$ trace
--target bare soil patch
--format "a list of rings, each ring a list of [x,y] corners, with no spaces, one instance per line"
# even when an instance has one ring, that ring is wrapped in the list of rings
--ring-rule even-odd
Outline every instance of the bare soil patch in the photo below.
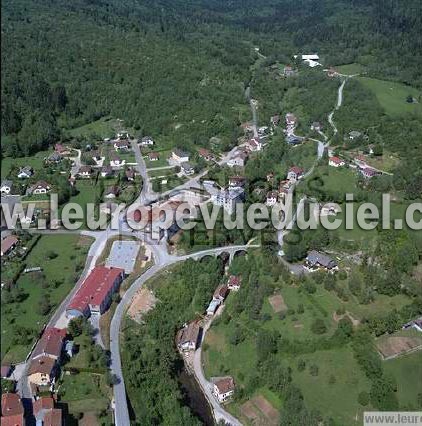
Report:
[[[264,396],[260,395],[256,396],[252,400],[256,406],[264,415],[268,420],[269,424],[273,424],[277,425],[279,421],[279,413]]]
[[[132,300],[132,302],[128,310],[128,315],[135,321],[139,323],[142,321],[142,316],[149,311],[154,308],[155,304],[156,304],[157,300],[154,294],[149,289],[145,288],[141,288],[135,295]]]
[[[85,412],[87,413],[84,413],[82,418],[79,422],[79,425],[82,426],[99,426],[99,422],[95,413]]]
[[[257,395],[250,400],[243,404],[240,408],[242,415],[255,425],[263,426],[274,425],[278,425],[279,421],[279,413],[263,395]]]
[[[241,405],[240,409],[242,416],[243,416],[249,420],[254,424],[255,424],[259,421],[260,417],[251,401],[247,401],[247,402]]]
[[[347,311],[343,315],[339,315],[335,312],[333,312],[333,317],[334,321],[338,322],[342,319],[348,317],[352,323],[354,327],[358,327],[356,326],[360,325],[360,320],[353,317],[351,313]]]
[[[269,302],[271,305],[275,313],[277,313],[288,310],[288,308],[281,294],[276,294],[268,298]]]
[[[78,240],[77,243],[78,246],[82,247],[86,247],[91,245],[94,239],[88,236],[81,235]]]
[[[376,344],[378,350],[384,359],[394,358],[394,357],[422,348],[422,339],[415,337],[393,336],[383,339],[379,340]]]

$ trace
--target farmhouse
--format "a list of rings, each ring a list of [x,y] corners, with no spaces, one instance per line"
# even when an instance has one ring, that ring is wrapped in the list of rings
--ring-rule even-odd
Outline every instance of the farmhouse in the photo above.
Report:
[[[183,162],[181,165],[181,170],[184,175],[189,176],[194,174],[195,172],[194,168],[193,168],[189,162]]]
[[[2,393],[1,400],[1,425],[8,426],[24,426],[24,408],[21,399],[18,394],[12,393]]]
[[[217,300],[221,302],[223,302],[227,296],[229,292],[228,286],[224,284],[220,284],[216,289],[213,295],[213,300]]]
[[[204,148],[200,148],[199,147],[198,152],[199,157],[203,158],[205,161],[209,161],[214,160],[214,155],[208,150]]]
[[[337,262],[326,255],[317,251],[313,250],[308,255],[305,260],[305,267],[309,270],[316,270],[322,268],[329,271],[333,271],[338,269],[338,265]]]
[[[57,152],[52,152],[47,158],[47,162],[50,163],[56,163],[56,164],[61,162],[62,160],[62,155]]]
[[[242,279],[241,276],[230,275],[227,285],[228,289],[232,291],[238,291],[240,288]]]
[[[358,131],[357,131],[354,130],[349,133],[349,139],[351,140],[355,140],[361,137],[362,135],[362,133]]]
[[[128,140],[126,139],[122,139],[124,140],[117,140],[114,144],[114,149],[117,151],[125,151],[129,150],[130,146],[130,144]]]
[[[29,194],[33,194],[35,195],[40,194],[44,194],[48,193],[51,189],[51,185],[44,181],[39,181],[37,182],[29,188],[28,193]]]
[[[188,153],[176,148],[172,152],[172,160],[179,164],[190,161],[189,160],[189,155]]]
[[[22,168],[18,171],[17,177],[23,179],[33,177],[31,176],[35,173],[34,172],[31,166],[26,166]]]
[[[1,194],[8,195],[11,193],[13,185],[13,182],[10,180],[3,180],[1,184],[1,188],[0,190]]]
[[[82,316],[88,317],[92,314],[100,314],[104,313],[111,303],[111,297],[117,290],[124,277],[124,270],[120,268],[108,268],[104,266],[96,266],[87,277],[68,305],[66,311],[66,317],[71,318]]]
[[[229,214],[232,214],[235,209],[236,204],[242,202],[244,198],[244,188],[230,188],[227,190],[223,189],[216,193],[211,196],[211,200],[213,203],[215,205],[223,207]]]
[[[247,144],[247,149],[248,149],[253,152],[259,151],[262,150],[262,145],[258,138],[252,138],[254,139],[250,139]]]
[[[277,203],[278,197],[278,193],[275,191],[270,191],[267,193],[266,200],[266,205],[270,207],[275,205]]]
[[[345,161],[340,158],[336,156],[333,156],[329,158],[329,166],[336,167],[336,168],[341,167],[342,167],[345,165]]]
[[[56,152],[62,156],[71,154],[69,148],[59,143],[56,143],[54,147],[55,152]]]
[[[230,177],[228,181],[229,187],[233,188],[240,187],[244,187],[246,182],[246,178],[243,176],[236,175],[231,177]]]
[[[181,350],[186,351],[193,350],[194,352],[197,348],[200,332],[201,329],[197,321],[192,321],[183,328],[178,332],[176,337],[177,345]]]
[[[78,175],[79,176],[83,178],[90,178],[92,173],[92,169],[91,166],[87,165],[84,165],[79,168]]]
[[[420,317],[407,323],[403,325],[402,329],[406,329],[413,328],[418,331],[421,332],[422,332],[422,317]]]
[[[288,172],[287,179],[290,181],[295,182],[302,178],[304,174],[304,170],[302,168],[295,166],[294,166],[290,168]]]
[[[119,167],[125,164],[125,160],[121,160],[119,156],[114,152],[113,151],[110,155],[110,166],[113,167]]]
[[[119,195],[120,191],[118,186],[116,185],[112,185],[114,186],[110,186],[104,190],[104,198],[109,199],[115,198]]]
[[[58,408],[54,408],[54,399],[51,397],[42,397],[37,400],[33,402],[33,412],[37,426],[61,426],[63,423],[62,414],[62,410]]]
[[[56,376],[58,371],[58,366],[55,359],[51,358],[47,356],[41,356],[37,358],[32,360],[29,367],[28,374],[28,379],[30,383],[34,383],[36,385],[43,386],[48,385],[54,382]]]
[[[101,169],[101,177],[109,177],[113,175],[113,170],[111,166],[103,166]]]
[[[297,72],[292,66],[288,65],[284,67],[283,71],[283,75],[286,77],[290,77],[296,75]]]
[[[234,381],[232,377],[228,376],[229,377],[220,378],[214,381],[214,383],[213,392],[217,399],[219,403],[222,403],[226,401],[234,394],[235,386]]]
[[[359,171],[364,178],[369,179],[375,176],[377,176],[381,174],[381,173],[374,169],[370,167],[361,167],[360,166]]]
[[[247,153],[246,153],[242,151],[238,151],[234,157],[230,159],[227,163],[227,166],[232,167],[244,167],[248,157]]]
[[[141,146],[150,146],[154,145],[154,141],[153,141],[152,137],[148,136],[146,136],[141,139]]]
[[[53,327],[47,327],[44,332],[34,349],[32,356],[34,360],[41,357],[48,357],[55,360],[59,360],[61,358],[62,350],[64,342],[66,335],[66,329],[61,329]]]
[[[338,73],[334,68],[330,67],[327,71],[327,76],[331,78],[334,77],[338,76]]]
[[[159,154],[156,152],[150,152],[149,154],[148,152],[148,157],[149,161],[158,161],[159,159]]]

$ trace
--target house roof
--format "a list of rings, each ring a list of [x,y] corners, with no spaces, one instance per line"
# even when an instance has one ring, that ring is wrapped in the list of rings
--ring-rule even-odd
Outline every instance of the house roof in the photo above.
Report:
[[[90,305],[101,305],[106,296],[109,292],[118,276],[124,274],[124,270],[120,268],[110,268],[103,266],[96,266],[87,277],[68,305],[67,310],[77,310],[84,313]]]
[[[150,160],[153,159],[159,159],[159,154],[156,152],[152,152],[148,153],[148,156]]]
[[[142,137],[141,141],[145,142],[149,141],[153,141],[153,140],[151,136],[146,136]]]
[[[47,356],[41,356],[37,358],[32,360],[29,367],[28,374],[29,375],[35,374],[38,373],[48,374],[50,375],[55,365],[55,360]]]
[[[319,264],[325,267],[330,268],[337,266],[337,262],[327,255],[324,254],[314,250],[310,251],[306,259],[311,265]]]
[[[116,196],[119,194],[119,187],[117,185],[113,185],[108,187],[104,190],[104,196],[112,194]]]
[[[11,366],[9,365],[4,364],[2,365],[1,366],[1,378],[6,378],[10,375],[11,371]]]
[[[3,393],[1,401],[1,408],[2,416],[5,417],[19,415],[24,415],[24,410],[23,405],[21,399],[18,394],[12,393]],[[2,423],[3,425],[3,418]]]
[[[203,148],[199,148],[198,151],[199,155],[202,157],[208,157],[212,155],[210,151],[207,149]]]
[[[216,289],[213,296],[215,298],[226,298],[227,295],[229,291],[228,286],[224,284],[220,284]]]
[[[292,113],[287,113],[286,116],[286,121],[295,121],[297,120],[296,116]]]
[[[9,187],[11,188],[13,184],[13,181],[9,180],[3,180],[1,184],[2,187],[7,186],[5,187]]]
[[[45,414],[43,420],[43,426],[61,426],[62,424],[62,410],[60,409],[55,408],[48,410]]]
[[[182,168],[186,170],[190,170],[193,169],[193,168],[189,162],[183,162],[181,165]]]
[[[40,188],[49,189],[51,187],[50,184],[43,180],[39,180],[41,181],[37,181],[32,187],[32,189],[36,189]]]
[[[105,166],[103,166],[101,170],[102,173],[110,174],[113,173],[113,170],[111,166],[107,165]]]
[[[9,235],[1,241],[1,251],[2,253],[6,253],[9,250],[19,241],[17,237],[13,235]]]
[[[61,160],[62,158],[62,157],[59,152],[55,152],[51,153],[48,157],[48,160],[53,161]]]
[[[3,416],[1,418],[1,426],[23,426],[24,424],[24,418],[23,414],[15,414],[17,415]]]
[[[333,162],[337,164],[341,164],[339,163],[345,162],[343,160],[336,156],[333,156],[329,158],[329,161]]]
[[[117,140],[114,144],[115,146],[120,147],[127,147],[129,146],[129,142],[126,139],[122,140],[118,139],[120,140]]]
[[[60,355],[62,350],[63,342],[67,333],[66,329],[61,329],[53,327],[47,327],[44,332],[36,346],[33,352],[33,358],[43,355],[50,355],[58,358]]]
[[[179,157],[189,157],[189,153],[186,152],[181,150],[177,148],[172,151],[174,155],[175,155]]]
[[[64,144],[57,143],[54,148],[56,152],[60,153],[68,151],[68,148],[63,145]]]
[[[278,197],[278,193],[275,191],[269,191],[267,194],[267,199],[277,198]]]
[[[301,168],[297,166],[294,166],[289,169],[289,173],[292,172],[293,172],[298,175],[299,175],[303,174],[304,170]]]
[[[79,170],[79,173],[92,173],[92,167],[88,165],[82,165]]]
[[[217,389],[219,394],[224,394],[234,390],[235,386],[234,381],[232,377],[228,376],[217,380],[214,383]]]
[[[240,286],[242,280],[240,276],[231,275],[229,278],[228,282],[228,286]]]
[[[25,174],[31,175],[33,174],[33,170],[32,167],[28,166],[23,166],[25,167],[20,168],[18,174],[23,173],[27,173]]]
[[[192,321],[185,327],[180,330],[177,334],[177,343],[178,345],[182,345],[186,343],[192,342],[196,343],[199,335],[200,329],[199,325],[197,321]]]
[[[36,417],[41,410],[45,410],[54,408],[54,399],[51,397],[42,397],[37,400],[33,402],[33,412]]]
[[[207,311],[212,311],[214,312],[220,304],[220,301],[218,300],[212,300],[209,305],[207,309]]]

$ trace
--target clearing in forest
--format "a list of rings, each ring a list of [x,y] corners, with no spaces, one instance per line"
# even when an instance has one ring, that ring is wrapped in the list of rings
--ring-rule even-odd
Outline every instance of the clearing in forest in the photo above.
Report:
[[[139,323],[142,321],[142,316],[152,309],[153,309],[157,301],[157,300],[153,292],[146,288],[141,288],[135,295],[130,306],[128,310],[128,314],[130,318]]]
[[[289,309],[284,301],[284,300],[282,295],[278,293],[268,298],[268,300],[272,307],[275,313],[281,312],[285,312]]]

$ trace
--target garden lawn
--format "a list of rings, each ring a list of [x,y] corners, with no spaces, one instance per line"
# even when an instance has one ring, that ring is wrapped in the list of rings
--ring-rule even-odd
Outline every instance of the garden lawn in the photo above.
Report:
[[[10,157],[6,157],[1,160],[1,177],[2,179],[6,178],[9,174],[13,166],[16,166],[17,168],[25,166],[29,166],[33,168],[35,172],[36,177],[36,171],[43,167],[44,160],[52,151],[40,151],[32,156],[26,157],[14,158]],[[13,176],[14,178],[17,176]]]
[[[349,169],[345,168],[336,168],[328,166],[321,169],[322,173],[323,184],[324,184],[320,191],[326,190],[332,192],[336,191],[342,193],[353,193],[356,189],[356,173]]]
[[[91,137],[96,136],[103,138],[111,137],[115,136],[115,129],[117,125],[117,121],[110,118],[105,117],[98,120],[88,124],[72,129],[68,131],[69,136],[74,137],[83,137],[87,138]]]
[[[335,66],[335,70],[342,74],[351,75],[352,75],[365,72],[365,68],[363,65],[356,63],[350,63],[352,64],[348,64],[337,66]]]
[[[422,351],[421,351],[401,357],[383,362],[383,366],[385,371],[393,376],[397,382],[398,390],[397,394],[401,408],[409,410],[420,410],[420,404],[418,407],[417,395],[422,393]]]
[[[293,381],[301,390],[304,396],[305,403],[309,408],[318,410],[326,417],[331,417],[336,420],[336,424],[351,425],[362,425],[362,413],[364,409],[357,401],[358,394],[363,391],[369,391],[370,383],[360,368],[355,359],[351,348],[346,347],[327,351],[319,351],[299,357],[306,361],[306,370],[299,372],[297,368],[297,358],[290,358],[289,362],[293,372]],[[309,371],[309,367],[312,363],[319,367],[318,376],[312,376]],[[328,383],[331,376],[335,378],[335,383]]]
[[[22,302],[9,304],[2,307],[1,357],[9,362],[18,362],[23,360],[28,353],[31,343],[24,345],[13,345],[13,338],[17,327],[24,327],[32,330],[36,333],[40,332],[43,325],[72,288],[83,268],[89,246],[88,242],[89,238],[72,235],[46,235],[41,237],[25,260],[27,267],[34,267],[41,266],[45,275],[45,281],[50,286],[44,290],[41,286],[41,280],[36,279],[37,273],[22,274],[16,283],[27,296]],[[41,315],[37,309],[45,292],[49,294],[52,307],[49,314]],[[50,251],[58,255],[53,260],[47,257]],[[53,283],[58,282],[57,289]],[[85,240],[83,245],[81,238]]]
[[[408,95],[411,95],[420,102],[421,93],[416,89],[401,83],[392,82],[388,81],[365,77],[359,77],[359,81],[367,88],[372,91],[387,114],[391,116],[399,116],[408,113],[415,113],[422,117],[422,105],[419,103],[407,103],[406,99]]]

